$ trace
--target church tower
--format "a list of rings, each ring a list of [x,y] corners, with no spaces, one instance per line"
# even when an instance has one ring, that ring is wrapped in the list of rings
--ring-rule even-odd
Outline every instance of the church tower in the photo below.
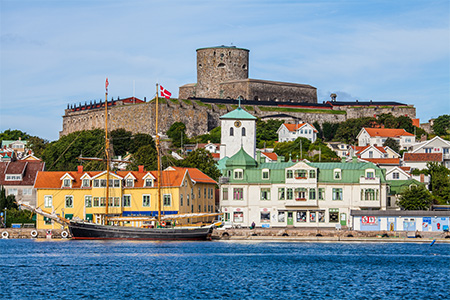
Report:
[[[253,158],[255,158],[256,150],[256,117],[247,112],[239,106],[238,108],[220,117],[221,123],[221,135],[220,158],[221,159],[225,157],[231,157],[238,152],[241,148]]]

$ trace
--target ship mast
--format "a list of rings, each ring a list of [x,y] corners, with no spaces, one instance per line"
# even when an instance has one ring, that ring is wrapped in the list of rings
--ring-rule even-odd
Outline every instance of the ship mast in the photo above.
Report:
[[[157,207],[158,209],[158,217],[157,215],[158,225],[159,225],[161,221],[161,182],[162,178],[161,174],[160,153],[160,143],[158,131],[158,112],[159,92],[159,87],[157,82],[156,87],[156,111],[155,116],[156,120],[155,124],[156,134],[155,139],[156,137],[156,143],[157,157],[158,177],[157,181],[158,191]]]
[[[110,161],[110,157],[108,131],[108,105],[107,101],[108,97],[108,87],[109,83],[107,78],[106,80],[105,85],[105,141],[106,163],[106,201],[105,212],[105,216],[104,220],[106,225],[108,224],[108,218],[109,198],[109,183]]]

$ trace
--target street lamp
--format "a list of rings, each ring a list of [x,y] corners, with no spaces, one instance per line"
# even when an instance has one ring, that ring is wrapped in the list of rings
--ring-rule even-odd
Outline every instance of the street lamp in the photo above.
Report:
[[[4,220],[5,224],[5,228],[7,228],[7,227],[6,223],[7,225],[6,220],[6,215],[7,209],[5,206],[4,210],[5,212],[5,216]]]

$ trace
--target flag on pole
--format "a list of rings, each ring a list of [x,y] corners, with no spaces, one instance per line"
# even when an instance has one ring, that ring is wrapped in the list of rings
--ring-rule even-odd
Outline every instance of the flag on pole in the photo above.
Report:
[[[160,85],[161,95],[162,96],[166,98],[166,99],[170,99],[170,98],[172,94],[167,90],[161,86]]]
[[[105,87],[106,92],[108,92],[108,87],[109,85],[108,78],[106,78]]]

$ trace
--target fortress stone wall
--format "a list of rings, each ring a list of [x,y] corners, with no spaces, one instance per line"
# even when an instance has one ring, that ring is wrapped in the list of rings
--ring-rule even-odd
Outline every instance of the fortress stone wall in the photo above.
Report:
[[[182,122],[186,125],[188,137],[204,134],[220,125],[219,117],[236,108],[236,104],[224,103],[204,103],[200,101],[182,101],[174,99],[169,101],[164,100],[159,105],[159,133],[165,133],[174,122]],[[345,121],[350,118],[379,115],[385,113],[391,113],[395,116],[406,115],[415,119],[415,108],[411,106],[379,106],[375,105],[367,107],[340,106],[329,109],[320,109],[296,111],[280,112],[276,106],[254,105],[248,105],[242,104],[243,108],[256,117],[265,119],[270,118],[277,119],[277,115],[283,114],[306,122],[323,124],[324,122],[337,123]],[[135,104],[119,104],[108,107],[109,121],[109,130],[123,128],[134,133],[144,133],[155,135],[155,101]],[[99,128],[104,129],[104,107],[84,110],[66,109],[63,118],[63,127],[60,135],[66,135],[75,131]],[[335,114],[336,110],[345,111],[345,113]]]

